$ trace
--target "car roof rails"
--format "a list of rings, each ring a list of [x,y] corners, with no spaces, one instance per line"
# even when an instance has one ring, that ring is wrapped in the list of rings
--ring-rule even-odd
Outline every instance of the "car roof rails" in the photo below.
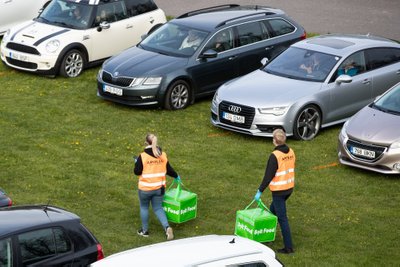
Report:
[[[223,10],[228,9],[240,7],[240,5],[236,4],[227,4],[225,5],[221,5],[210,7],[205,8],[192,11],[188,12],[177,17],[177,19],[182,18],[188,17],[199,14],[204,13]]]
[[[216,27],[217,28],[226,24],[229,22],[235,21],[243,18],[255,16],[260,16],[260,15],[264,16],[273,15],[277,13],[270,11],[266,11],[266,12],[250,14],[248,14],[229,19],[219,23]]]

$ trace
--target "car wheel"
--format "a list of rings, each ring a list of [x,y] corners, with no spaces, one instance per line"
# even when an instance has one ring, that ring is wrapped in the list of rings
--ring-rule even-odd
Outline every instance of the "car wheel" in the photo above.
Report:
[[[310,140],[314,138],[318,133],[320,129],[321,125],[321,114],[318,108],[314,105],[310,105],[303,108],[297,115],[294,124],[293,134],[295,139],[302,140]]]
[[[85,65],[85,59],[82,53],[78,50],[69,50],[65,55],[61,63],[60,70],[60,75],[71,78],[76,77],[80,75]]]
[[[182,80],[178,80],[174,82],[169,86],[165,99],[165,108],[171,110],[175,110],[182,109],[186,108],[189,104],[190,94],[190,87],[188,83]]]

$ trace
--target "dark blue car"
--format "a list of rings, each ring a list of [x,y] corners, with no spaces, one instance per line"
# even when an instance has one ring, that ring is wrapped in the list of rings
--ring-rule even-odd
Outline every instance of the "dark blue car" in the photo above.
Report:
[[[291,19],[281,10],[267,7],[255,6],[223,5],[190,12],[182,15],[168,22],[153,32],[137,45],[107,60],[103,65],[98,75],[98,96],[110,101],[133,106],[154,105],[174,110],[182,109],[194,102],[196,98],[213,94],[220,85],[229,80],[248,73],[260,67],[262,58],[273,58],[294,43],[306,37],[306,33],[302,26]]]

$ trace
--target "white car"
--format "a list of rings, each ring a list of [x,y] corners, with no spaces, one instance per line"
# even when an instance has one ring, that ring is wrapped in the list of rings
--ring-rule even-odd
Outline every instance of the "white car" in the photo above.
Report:
[[[50,0],[2,0],[0,3],[0,36],[5,34],[6,31],[12,27],[20,23],[25,21],[30,20],[38,16],[40,11],[46,4],[50,2]]]
[[[100,63],[107,58],[124,50],[138,43],[142,36],[155,29],[166,22],[165,13],[157,7],[153,0],[52,0],[38,17],[12,28],[5,34],[1,43],[1,60],[10,67],[21,70],[54,76],[59,74],[65,77],[76,77],[87,67]]]
[[[252,240],[232,235],[207,235],[203,236],[182,239],[154,244],[121,252],[107,257],[90,265],[92,267],[105,267],[116,266],[120,267],[143,266],[141,267],[164,266],[179,267],[188,266],[210,267],[223,266],[260,267],[267,266],[274,267],[283,266],[281,262],[276,259],[274,251],[262,244]]]

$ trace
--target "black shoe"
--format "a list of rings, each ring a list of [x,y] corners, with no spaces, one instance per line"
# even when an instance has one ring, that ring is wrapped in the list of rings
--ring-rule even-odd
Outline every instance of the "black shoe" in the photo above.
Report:
[[[289,254],[294,253],[294,252],[293,248],[281,248],[283,249],[278,249],[277,252],[280,253],[285,254]]]
[[[139,229],[137,232],[137,234],[144,237],[148,237],[149,235],[148,231],[143,231],[143,229]]]

